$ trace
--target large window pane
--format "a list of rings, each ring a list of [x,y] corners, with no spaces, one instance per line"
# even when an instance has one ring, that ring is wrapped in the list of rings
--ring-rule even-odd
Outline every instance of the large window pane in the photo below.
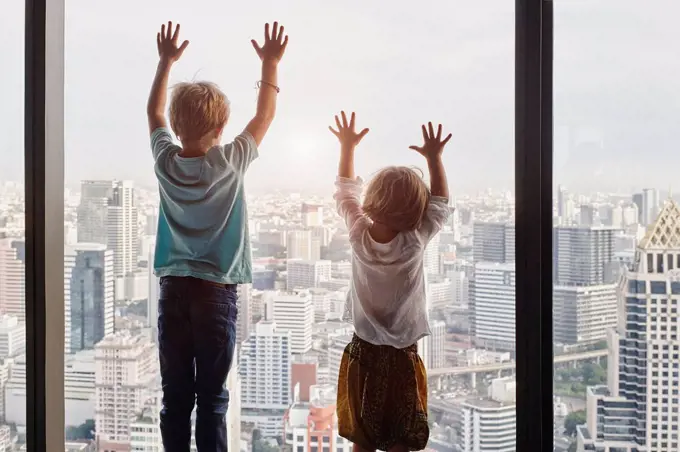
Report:
[[[555,98],[554,323],[556,355],[571,354],[572,358],[555,363],[555,442],[561,447],[582,451],[662,451],[679,450],[678,389],[679,385],[678,312],[675,275],[678,268],[680,211],[670,190],[676,183],[677,152],[675,135],[680,114],[680,87],[676,79],[680,66],[677,60],[679,31],[673,18],[680,10],[673,1],[654,1],[641,8],[637,1],[555,1]]]
[[[0,147],[0,217],[0,402],[0,451],[11,447],[12,441],[25,439],[26,413],[26,354],[25,299],[25,228],[23,126],[24,96],[24,10],[21,1],[3,6],[3,13],[0,17],[0,27],[3,31],[3,42],[0,46],[0,59],[6,69],[0,77],[0,130],[4,142]]]
[[[66,344],[65,399],[67,439],[75,444],[96,440],[100,450],[153,451],[160,446],[159,420],[160,394],[157,341],[158,279],[152,274],[159,203],[145,115],[146,100],[157,61],[155,34],[163,21],[177,20],[190,46],[171,74],[171,83],[204,78],[219,83],[231,100],[231,115],[224,134],[226,140],[239,133],[254,113],[259,62],[248,40],[261,37],[264,21],[281,20],[292,40],[280,67],[281,91],[276,119],[246,179],[254,269],[253,284],[238,287],[237,357],[226,386],[231,390],[228,418],[231,451],[246,444],[288,446],[296,451],[350,451],[348,442],[324,432],[313,441],[307,426],[308,415],[332,411],[341,357],[354,329],[341,320],[350,277],[348,235],[332,200],[339,147],[327,128],[340,108],[357,111],[359,126],[372,129],[357,152],[357,171],[365,180],[385,165],[414,165],[428,172],[423,158],[407,148],[421,141],[420,124],[432,120],[455,135],[444,154],[455,213],[426,249],[427,295],[432,335],[417,344],[428,371],[431,447],[438,450],[515,451],[515,283],[513,167],[514,2],[432,2],[419,6],[403,1],[382,5],[352,0],[341,5],[309,1],[240,3],[209,2],[200,9],[172,0],[162,8],[128,0],[111,5],[81,0],[67,3],[66,48],[66,135],[65,340]],[[275,341],[290,334],[292,343],[272,354]]]

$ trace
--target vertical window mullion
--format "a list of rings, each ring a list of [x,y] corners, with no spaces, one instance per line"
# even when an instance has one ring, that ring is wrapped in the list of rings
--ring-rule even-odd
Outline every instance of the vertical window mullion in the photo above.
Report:
[[[64,232],[64,152],[64,0],[26,0],[25,29],[25,179],[26,277],[27,391],[27,446],[29,452],[64,451],[64,392],[63,385],[64,363],[64,290],[63,286]]]
[[[516,0],[516,70],[515,119],[516,265],[517,415],[517,448],[519,452],[547,451],[553,449],[553,429],[552,396],[553,387],[552,330],[552,73],[552,4],[543,0]]]

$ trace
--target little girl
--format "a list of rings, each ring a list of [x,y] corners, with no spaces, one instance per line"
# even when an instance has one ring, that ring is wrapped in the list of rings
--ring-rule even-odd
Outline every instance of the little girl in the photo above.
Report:
[[[347,315],[354,322],[355,334],[345,349],[339,370],[337,405],[339,435],[354,443],[354,451],[404,451],[425,449],[430,432],[427,417],[427,380],[424,365],[417,351],[417,341],[430,333],[426,303],[425,278],[423,264],[425,248],[432,237],[439,231],[449,215],[447,179],[440,155],[452,134],[442,140],[442,125],[438,127],[436,134],[431,123],[422,127],[424,145],[409,147],[426,157],[431,181],[429,190],[419,174],[409,168],[392,166],[380,170],[367,187],[365,198],[361,204],[362,182],[354,174],[354,149],[368,131],[355,132],[355,113],[348,122],[343,111],[342,120],[336,115],[337,130],[329,128],[340,141],[341,151],[335,197],[338,211],[347,225],[352,252],[352,280],[347,301]]]

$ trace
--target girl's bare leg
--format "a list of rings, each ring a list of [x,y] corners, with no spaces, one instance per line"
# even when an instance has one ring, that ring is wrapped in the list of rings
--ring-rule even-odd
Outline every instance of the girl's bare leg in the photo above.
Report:
[[[365,449],[361,447],[356,444],[353,444],[353,452],[375,452],[375,449],[371,450],[369,449]]]
[[[402,445],[395,445],[388,450],[388,452],[409,452],[409,449],[406,447]]]

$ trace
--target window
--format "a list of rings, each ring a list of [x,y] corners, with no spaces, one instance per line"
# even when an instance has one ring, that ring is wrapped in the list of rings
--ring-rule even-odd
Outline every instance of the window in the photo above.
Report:
[[[578,442],[587,450],[668,450],[669,443],[649,441],[649,437],[664,440],[675,423],[662,414],[669,412],[669,360],[675,364],[674,341],[669,334],[677,322],[678,284],[668,274],[677,270],[680,243],[675,238],[680,226],[676,201],[668,188],[677,177],[656,162],[676,161],[673,140],[679,115],[680,87],[665,75],[680,68],[679,64],[662,56],[677,51],[677,28],[667,12],[677,6],[669,1],[659,1],[642,12],[633,1],[554,1],[554,182],[557,187],[559,229],[566,223],[588,231],[591,238],[578,249],[587,256],[577,264],[579,279],[574,281],[575,303],[571,313],[579,321],[566,325],[576,333],[566,345],[584,355],[571,369],[555,364],[555,396],[569,402],[555,419],[559,426],[567,426],[570,431],[556,430],[555,442]],[[596,422],[586,427],[586,405],[610,408],[623,399],[626,405],[597,414]],[[637,422],[650,416],[646,413],[659,413],[652,425]],[[648,393],[661,395],[644,404],[636,404]],[[553,264],[560,269],[565,254],[553,255]],[[642,158],[638,150],[642,146],[650,151]],[[619,356],[619,362],[607,362],[607,356]],[[633,48],[646,48],[654,51],[637,53]],[[650,330],[650,341],[638,332]],[[648,361],[640,353],[652,352]],[[555,335],[560,321],[555,316]],[[627,30],[636,30],[634,38]]]
[[[0,19],[0,26],[3,30],[5,43],[0,48],[0,58],[4,67],[17,69],[4,71],[0,85],[0,126],[6,142],[0,148],[0,158],[3,162],[0,166],[0,385],[3,389],[5,405],[0,405],[0,411],[6,424],[15,423],[19,426],[26,426],[26,369],[27,365],[26,352],[27,333],[26,328],[26,290],[25,285],[26,263],[26,231],[25,224],[26,202],[24,187],[25,156],[23,152],[24,106],[24,10],[18,5],[7,5]],[[0,422],[0,449],[11,447],[9,433]]]
[[[214,4],[208,17],[172,3],[163,11],[126,0],[113,8],[96,4],[34,1],[27,22],[36,26],[27,44],[27,67],[35,69],[37,80],[25,100],[32,120],[26,153],[48,169],[28,168],[26,211],[33,220],[26,231],[27,243],[38,250],[26,258],[27,301],[34,315],[27,324],[36,339],[29,348],[27,408],[36,418],[26,426],[29,452],[64,440],[51,426],[85,439],[93,436],[102,450],[143,449],[131,431],[148,428],[148,438],[158,437],[159,387],[147,387],[150,397],[120,392],[120,387],[155,381],[157,346],[158,283],[151,271],[159,203],[143,113],[154,64],[153,27],[175,13],[192,45],[173,72],[171,82],[201,78],[217,81],[229,94],[233,113],[224,138],[236,135],[252,114],[259,67],[247,40],[259,36],[261,23],[276,15],[294,38],[280,70],[281,93],[277,118],[247,179],[251,231],[255,268],[252,286],[239,287],[240,318],[237,327],[237,358],[227,387],[240,389],[241,413],[230,410],[227,418],[257,417],[264,442],[282,435],[286,411],[303,407],[293,397],[335,400],[323,387],[333,381],[344,346],[342,335],[324,333],[343,312],[342,292],[347,286],[347,236],[330,200],[335,166],[320,149],[333,153],[337,145],[325,129],[338,107],[357,110],[359,123],[373,128],[357,156],[357,171],[366,176],[388,163],[425,166],[405,145],[418,143],[420,122],[438,118],[455,137],[445,155],[455,213],[426,251],[432,335],[418,345],[429,370],[429,411],[438,418],[445,417],[450,404],[466,397],[472,417],[485,415],[489,399],[513,400],[516,385],[517,406],[504,404],[489,419],[503,418],[502,432],[455,418],[459,428],[474,428],[478,437],[490,436],[494,449],[547,450],[545,440],[554,427],[547,413],[539,418],[542,441],[530,420],[552,394],[527,390],[548,387],[546,365],[554,344],[545,340],[553,322],[563,326],[569,317],[571,281],[578,278],[609,279],[614,269],[587,265],[587,240],[606,243],[606,231],[591,236],[564,227],[563,248],[574,258],[556,271],[562,302],[554,320],[545,315],[550,269],[541,250],[550,249],[551,219],[545,204],[552,184],[549,173],[552,135],[547,126],[551,111],[551,85],[541,79],[549,71],[550,3],[530,0],[459,5],[437,2],[438,13],[416,17],[412,3],[399,2],[387,9],[353,0],[341,7],[300,0],[293,4],[249,5]],[[294,282],[284,259],[293,254],[331,263],[330,276],[313,274],[310,295],[287,301],[277,291]],[[300,385],[300,356],[325,339],[316,388]],[[127,23],[113,42],[108,24],[114,19]],[[291,316],[279,308],[289,302],[305,315]],[[597,211],[579,206],[579,216],[596,219]],[[135,360],[124,358],[131,340]],[[227,58],[216,42],[228,43]],[[265,328],[272,317],[279,331]],[[463,368],[465,376],[453,374],[452,367]],[[494,372],[476,371],[490,365]],[[232,61],[244,62],[236,71]]]

